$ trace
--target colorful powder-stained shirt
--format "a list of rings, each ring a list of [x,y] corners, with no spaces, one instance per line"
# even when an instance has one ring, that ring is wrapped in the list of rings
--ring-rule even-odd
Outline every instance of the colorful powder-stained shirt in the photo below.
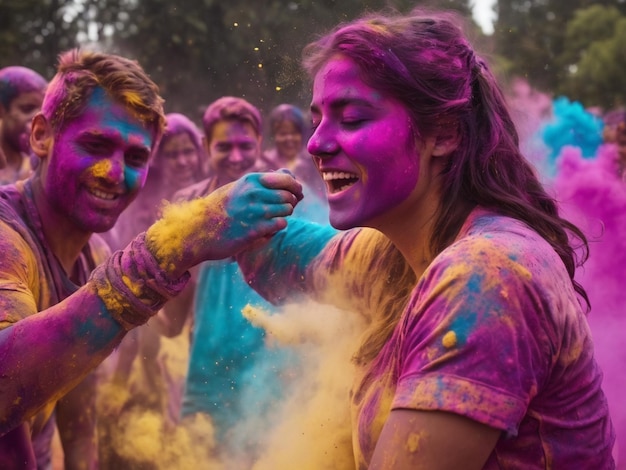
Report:
[[[384,423],[393,409],[434,410],[456,413],[500,430],[502,434],[484,469],[615,468],[611,455],[615,438],[606,400],[601,388],[602,374],[595,362],[591,337],[586,319],[562,261],[546,241],[522,222],[477,209],[467,220],[454,243],[437,256],[419,279],[393,333],[377,355],[356,377],[352,393],[353,441],[356,464],[360,470],[368,467]],[[343,277],[344,288],[338,285],[342,278],[332,274],[350,259],[350,251],[357,249],[365,231],[352,231],[333,237],[304,268],[296,257],[292,263],[286,257],[305,251],[306,239],[316,235],[313,229],[298,228],[295,221],[289,230],[277,235],[265,252],[243,269],[249,279],[255,279],[255,269],[275,270],[275,280],[264,288],[280,291],[280,285],[299,286],[307,292],[323,286],[331,287],[335,293],[348,294],[376,288],[369,277],[365,288],[358,285],[359,270],[367,278],[367,270],[346,266],[351,275]],[[267,297],[279,300],[289,293],[264,292]],[[321,281],[330,274],[333,278],[332,287]]]
[[[0,329],[4,329],[38,312],[55,305],[76,291],[79,287],[66,274],[46,242],[38,212],[34,204],[30,179],[0,188],[0,234],[2,257],[0,264]],[[0,438],[0,462],[6,463],[8,458],[18,458],[22,462],[27,461],[26,454],[33,451],[40,465],[50,461],[50,446],[54,427],[51,423],[55,402],[51,402],[38,414],[19,428]],[[76,276],[80,285],[85,284],[91,271],[109,255],[108,246],[95,234],[82,251],[77,265]],[[11,440],[9,448],[7,444],[4,440]],[[7,451],[11,456],[1,455]]]

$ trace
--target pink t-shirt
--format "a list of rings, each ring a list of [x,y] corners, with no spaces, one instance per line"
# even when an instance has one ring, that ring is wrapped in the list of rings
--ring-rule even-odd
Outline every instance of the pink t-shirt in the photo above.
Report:
[[[439,410],[458,414],[503,431],[484,469],[614,469],[612,454],[615,436],[602,386],[602,375],[594,358],[593,345],[587,321],[563,262],[547,242],[522,222],[478,209],[469,216],[454,243],[437,256],[418,281],[391,336],[374,359],[357,373],[351,395],[353,446],[357,468],[367,469],[382,429],[392,409]],[[394,260],[381,246],[380,238],[367,228],[336,233],[329,228],[291,219],[288,229],[279,232],[265,248],[240,259],[241,268],[254,287],[272,302],[282,302],[301,292],[372,318],[391,307],[384,302],[391,294],[404,299],[403,287],[390,281]]]
[[[458,414],[504,431],[484,469],[614,469],[611,453],[615,437],[601,385],[602,375],[593,357],[593,345],[585,316],[578,301],[563,263],[547,242],[521,222],[476,210],[466,222],[455,242],[434,260],[420,279],[393,334],[376,358],[356,381],[352,396],[353,440],[356,462],[359,469],[367,469],[383,425],[392,409],[439,410]]]

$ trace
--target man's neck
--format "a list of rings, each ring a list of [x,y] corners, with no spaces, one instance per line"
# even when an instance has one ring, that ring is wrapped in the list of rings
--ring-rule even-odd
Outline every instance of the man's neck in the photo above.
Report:
[[[53,208],[45,196],[40,184],[33,184],[33,189],[34,203],[39,214],[42,226],[43,234],[50,248],[63,267],[68,277],[72,274],[74,266],[82,250],[88,242],[91,235],[91,233],[78,230],[74,224],[66,217]]]

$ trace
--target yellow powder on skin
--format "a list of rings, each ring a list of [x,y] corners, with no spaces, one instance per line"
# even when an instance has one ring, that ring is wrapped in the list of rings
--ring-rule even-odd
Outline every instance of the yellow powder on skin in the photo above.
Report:
[[[95,163],[92,168],[93,176],[97,178],[104,178],[110,173],[111,169],[111,161],[107,159],[103,159]]]
[[[410,433],[407,439],[406,448],[410,453],[414,453],[420,451],[420,445],[421,441],[424,437],[422,432],[417,433]]]
[[[94,288],[94,293],[100,297],[105,305],[110,314],[114,314],[120,315],[126,310],[126,305],[120,302],[118,292],[114,290],[110,283],[107,280],[106,284],[101,284],[97,290]]]
[[[163,209],[163,217],[156,222],[148,229],[146,238],[153,254],[159,262],[162,269],[172,271],[176,268],[176,262],[181,260],[185,252],[196,256],[198,249],[205,243],[196,243],[208,239],[216,239],[221,227],[227,218],[222,207],[211,207],[216,201],[212,199],[200,198],[176,204],[166,204]],[[207,218],[207,211],[214,214],[211,218]]]
[[[443,336],[442,341],[443,346],[448,349],[455,347],[457,343],[457,337],[456,333],[452,330],[450,330]]]

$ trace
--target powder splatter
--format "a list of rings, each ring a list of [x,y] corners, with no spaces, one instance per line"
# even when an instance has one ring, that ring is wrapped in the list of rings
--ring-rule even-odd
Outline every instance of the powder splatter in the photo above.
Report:
[[[423,439],[424,435],[423,431],[418,433],[410,433],[407,439],[406,448],[409,452],[414,453],[419,451],[421,442]]]
[[[106,178],[110,172],[112,168],[112,162],[108,159],[103,159],[96,162],[92,167],[92,173],[95,178]]]
[[[206,221],[206,214],[209,208],[215,211],[213,207],[214,201],[210,201],[205,198],[199,198],[191,201],[174,204],[167,204],[163,209],[163,217],[151,226],[147,234],[147,240],[151,241],[151,245],[159,247],[154,254],[160,260],[180,260],[181,254],[187,247],[182,245],[191,238],[190,234],[195,233],[197,239],[216,239],[219,229],[223,225],[226,214],[224,210],[221,218],[216,216],[212,221]],[[168,271],[173,266],[160,266]]]
[[[450,330],[452,331],[448,331],[443,337],[442,340],[442,344],[445,348],[450,349],[456,346],[457,342],[457,337],[455,331]]]

